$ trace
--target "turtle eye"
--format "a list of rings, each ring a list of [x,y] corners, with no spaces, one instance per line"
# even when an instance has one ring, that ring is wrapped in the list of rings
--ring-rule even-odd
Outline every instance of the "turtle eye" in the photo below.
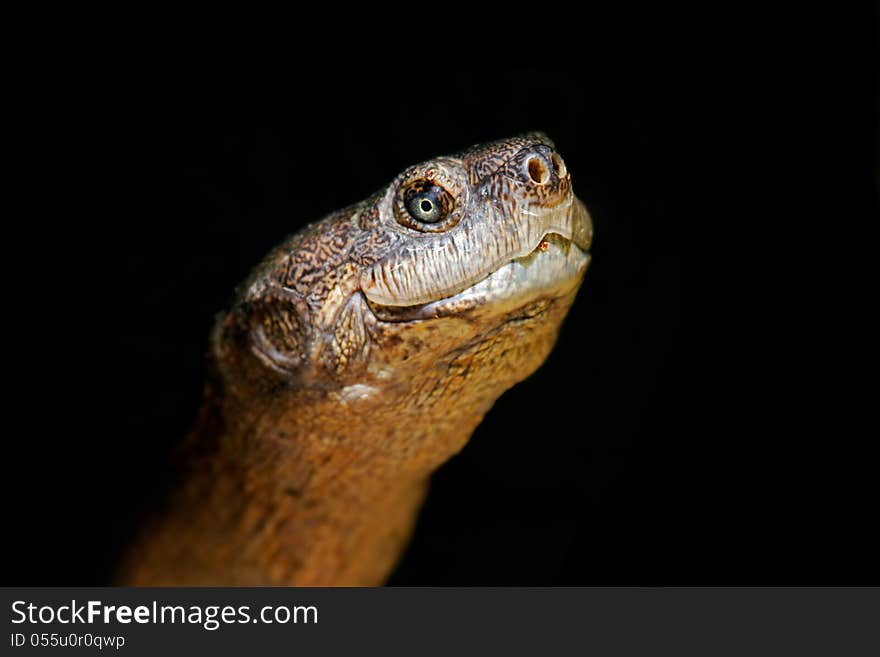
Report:
[[[437,187],[433,187],[428,191],[416,194],[411,194],[409,199],[406,202],[407,209],[411,217],[423,223],[435,223],[443,219],[437,197]]]
[[[423,225],[433,225],[444,221],[453,210],[455,203],[451,194],[431,180],[417,180],[403,189],[401,200],[408,217],[401,217],[406,225],[418,229]]]

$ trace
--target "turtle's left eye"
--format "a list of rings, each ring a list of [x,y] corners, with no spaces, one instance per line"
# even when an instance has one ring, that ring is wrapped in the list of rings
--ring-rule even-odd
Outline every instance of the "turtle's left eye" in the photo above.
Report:
[[[408,211],[412,217],[418,221],[425,223],[435,223],[442,220],[441,210],[437,201],[437,191],[440,188],[434,187],[430,191],[409,195],[411,196],[406,203]]]
[[[446,219],[454,208],[454,198],[442,187],[429,180],[419,180],[410,184],[403,190],[402,199],[406,211],[415,224],[410,227],[419,228],[419,224],[436,224]]]

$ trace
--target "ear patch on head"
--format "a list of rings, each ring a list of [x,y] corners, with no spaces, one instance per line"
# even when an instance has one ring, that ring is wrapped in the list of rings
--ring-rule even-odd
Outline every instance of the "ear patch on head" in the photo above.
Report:
[[[253,303],[250,319],[252,344],[258,356],[277,369],[289,372],[296,370],[308,359],[308,340],[304,324],[292,300],[268,297]]]

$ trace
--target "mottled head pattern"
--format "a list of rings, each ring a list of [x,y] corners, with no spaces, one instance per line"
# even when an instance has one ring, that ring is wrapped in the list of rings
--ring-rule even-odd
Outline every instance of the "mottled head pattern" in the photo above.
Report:
[[[535,133],[474,147],[456,155],[441,157],[407,168],[384,189],[358,205],[339,211],[305,228],[274,250],[252,274],[234,307],[215,332],[214,349],[218,359],[227,363],[235,350],[252,358],[247,370],[290,387],[330,391],[364,391],[363,396],[409,381],[427,367],[443,366],[508,331],[522,347],[534,350],[534,357],[510,359],[510,372],[502,378],[507,386],[529,374],[547,354],[586,269],[592,229],[585,207],[573,194],[571,176],[547,136]]]

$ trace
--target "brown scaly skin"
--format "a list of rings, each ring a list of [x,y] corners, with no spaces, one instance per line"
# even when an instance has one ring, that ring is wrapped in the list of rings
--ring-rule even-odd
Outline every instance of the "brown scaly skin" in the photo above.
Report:
[[[182,477],[167,506],[144,527],[122,564],[120,582],[135,585],[376,585],[384,582],[408,540],[432,472],[461,449],[498,396],[531,373],[546,359],[586,270],[592,228],[584,206],[574,197],[566,167],[545,135],[532,134],[481,146],[407,169],[388,187],[366,201],[312,224],[270,253],[243,286],[231,311],[219,320],[212,336],[212,370],[199,420],[185,444]],[[406,200],[434,185],[446,191],[434,198],[445,219],[422,224],[407,209]]]

